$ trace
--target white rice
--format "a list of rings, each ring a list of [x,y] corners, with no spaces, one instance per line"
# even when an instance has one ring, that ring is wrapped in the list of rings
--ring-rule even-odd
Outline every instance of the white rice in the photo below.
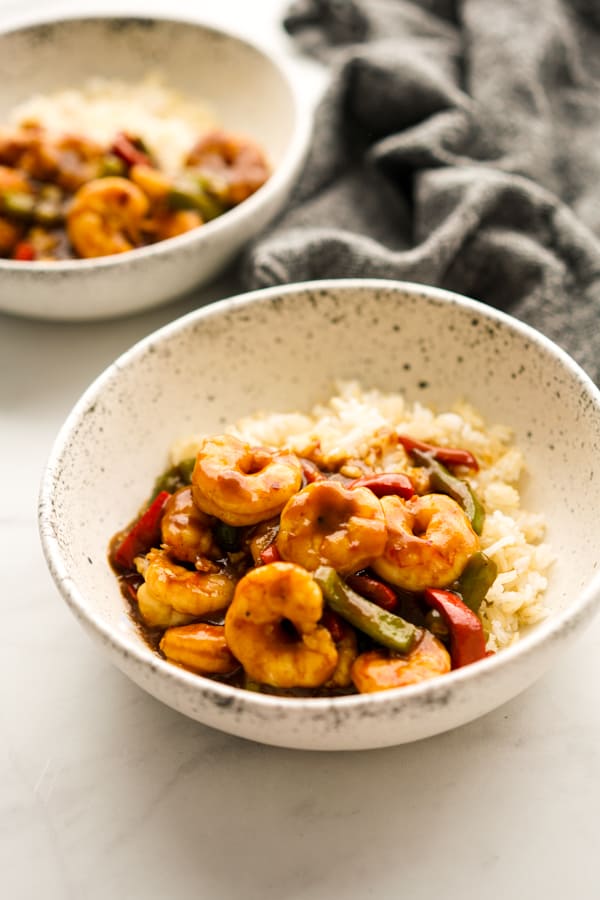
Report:
[[[212,112],[200,102],[187,97],[167,86],[160,74],[150,73],[139,82],[130,83],[115,79],[92,78],[80,87],[67,89],[50,94],[37,94],[13,109],[9,118],[10,124],[16,125],[36,121],[53,133],[78,133],[104,144],[110,143],[118,131],[123,131],[141,137],[156,156],[162,168],[171,173],[179,169],[184,158],[203,132],[215,125],[215,118]]]
[[[283,448],[326,464],[354,477],[366,469],[378,471],[405,471],[411,462],[394,436],[397,431],[437,445],[460,447],[471,451],[478,459],[480,470],[468,480],[484,504],[486,515],[480,546],[497,564],[498,574],[480,611],[487,638],[487,650],[496,650],[506,647],[518,640],[522,629],[545,618],[544,596],[554,555],[544,542],[545,524],[542,515],[521,510],[519,484],[525,469],[523,454],[513,443],[510,429],[502,425],[487,425],[476,411],[467,404],[459,403],[450,411],[438,413],[418,403],[408,404],[402,395],[362,389],[356,381],[336,385],[337,392],[327,403],[318,405],[308,414],[259,413],[241,420],[226,430],[252,443]],[[171,448],[172,463],[194,455],[202,435],[180,441]]]

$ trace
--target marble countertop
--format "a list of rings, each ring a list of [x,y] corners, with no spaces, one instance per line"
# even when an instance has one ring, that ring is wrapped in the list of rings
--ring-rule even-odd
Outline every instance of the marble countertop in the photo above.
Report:
[[[370,752],[319,754],[270,748],[230,737],[190,721],[148,696],[115,669],[85,635],[60,598],[46,568],[38,539],[36,509],[40,476],[58,428],[83,390],[121,351],[168,320],[236,289],[229,275],[202,293],[140,316],[92,325],[51,324],[0,315],[1,559],[3,638],[0,660],[0,880],[2,895],[15,900],[121,900],[188,900],[308,900],[393,898],[462,900],[466,895],[493,900],[600,896],[596,862],[600,800],[600,621],[596,620],[576,646],[561,656],[549,673],[514,701],[468,726],[419,743]],[[27,3],[27,12],[96,10],[159,11],[234,25],[237,30],[288,55],[299,78],[316,97],[322,81],[312,65],[296,57],[279,25],[283,0],[222,0],[218,2],[147,2],[122,4]],[[25,11],[23,0],[0,0],[0,25],[14,21]]]

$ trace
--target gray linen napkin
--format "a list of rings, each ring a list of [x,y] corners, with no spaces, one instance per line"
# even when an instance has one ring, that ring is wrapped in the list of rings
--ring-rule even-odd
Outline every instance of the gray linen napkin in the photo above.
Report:
[[[358,276],[406,279],[459,291],[509,312],[536,327],[567,349],[596,381],[600,381],[600,0],[302,0],[291,7],[283,25],[303,49],[331,67],[331,82],[317,110],[313,142],[305,168],[285,213],[247,252],[242,270],[246,288],[314,279]]]

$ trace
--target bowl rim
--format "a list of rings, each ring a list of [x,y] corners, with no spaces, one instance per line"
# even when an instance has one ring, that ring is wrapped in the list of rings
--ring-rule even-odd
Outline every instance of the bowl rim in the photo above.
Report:
[[[168,252],[177,247],[183,248],[219,235],[225,228],[252,217],[263,201],[280,190],[300,165],[306,153],[312,133],[312,107],[300,89],[298,79],[293,76],[289,62],[278,52],[244,36],[234,30],[187,18],[157,14],[93,12],[76,15],[44,15],[39,12],[30,16],[22,17],[0,29],[0,39],[38,28],[84,23],[119,21],[137,23],[151,22],[163,25],[183,26],[228,39],[252,51],[272,65],[289,92],[293,111],[293,125],[288,145],[280,160],[265,183],[246,200],[214,219],[191,231],[122,253],[99,257],[50,261],[22,261],[0,258],[0,271],[58,275],[65,278],[65,273],[117,268],[131,261],[141,260]]]
[[[397,709],[425,697],[433,704],[446,702],[453,690],[478,678],[486,682],[495,680],[497,672],[542,648],[545,643],[569,633],[585,615],[593,616],[600,604],[600,570],[566,608],[539,622],[516,643],[491,656],[440,677],[412,685],[369,694],[358,694],[329,697],[291,697],[247,691],[186,670],[167,662],[141,641],[134,645],[90,607],[65,565],[57,537],[52,498],[59,463],[80,418],[110,381],[124,368],[162,340],[194,326],[197,322],[260,303],[268,304],[273,297],[320,291],[387,291],[416,295],[441,304],[450,304],[469,310],[516,332],[561,362],[600,411],[600,390],[579,364],[557,344],[538,330],[507,313],[459,293],[417,282],[371,278],[341,278],[304,281],[258,289],[223,298],[170,321],[138,341],[122,353],[96,377],[76,402],[58,432],[42,475],[38,500],[38,525],[41,544],[48,568],[61,595],[80,622],[89,627],[123,659],[132,658],[140,665],[158,674],[169,683],[191,690],[223,707],[233,704],[240,710],[284,710],[290,714],[358,711],[390,703]]]

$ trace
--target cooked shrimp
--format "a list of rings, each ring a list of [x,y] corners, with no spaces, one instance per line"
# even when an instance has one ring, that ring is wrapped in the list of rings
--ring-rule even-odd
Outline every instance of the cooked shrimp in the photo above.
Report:
[[[334,674],[338,659],[338,652],[330,632],[319,623],[323,612],[323,599],[320,588],[305,569],[291,563],[275,562],[249,571],[237,584],[233,600],[225,616],[225,634],[228,647],[244,668],[249,677],[258,682],[280,688],[315,687],[322,685]]]
[[[95,141],[81,135],[66,134],[59,137],[54,146],[50,145],[50,149],[46,151],[48,158],[55,161],[56,169],[55,181],[60,187],[71,193],[76,191],[87,182],[100,176],[101,162],[105,149]]]
[[[205,623],[197,623],[181,627],[169,628],[164,634],[159,645],[166,658],[171,661],[201,674],[227,674],[238,668],[239,664],[227,647],[223,626]]]
[[[162,201],[166,199],[172,187],[172,180],[163,172],[151,166],[143,164],[135,164],[130,167],[129,172],[129,177],[148,197],[152,201]]]
[[[288,500],[300,487],[302,480],[302,471],[299,461],[294,455],[248,444],[229,434],[204,439],[199,449],[192,475],[192,489],[195,503],[205,513],[215,516],[231,526],[241,526],[257,524],[278,514]]]
[[[80,188],[75,195],[67,216],[67,231],[72,244],[79,255],[86,258],[105,256],[129,251],[140,243],[140,226],[149,206],[148,199],[141,189],[126,179],[116,176],[91,180]]]
[[[200,559],[216,559],[222,555],[211,529],[211,519],[196,507],[193,499],[191,486],[185,486],[176,491],[166,502],[161,523],[162,542],[177,560],[195,563]]]
[[[182,626],[193,622],[196,617],[179,612],[169,605],[156,598],[144,582],[137,591],[137,601],[139,613],[145,624],[154,628],[168,628],[174,626]]]
[[[178,236],[199,227],[204,224],[203,218],[197,211],[191,210],[175,210],[177,211],[166,210],[159,213],[144,222],[144,230],[151,234],[153,240],[159,241]]]
[[[220,199],[232,206],[240,203],[256,191],[269,177],[270,171],[269,166],[260,147],[247,138],[230,134],[218,129],[202,136],[188,156],[186,164],[191,167],[195,167],[217,177],[222,183],[218,191]]]
[[[386,542],[386,529],[384,516],[380,501],[369,489],[361,488],[350,489],[335,481],[316,481],[292,496],[282,511],[280,527],[276,545],[281,557],[313,571],[321,565],[330,565],[342,574],[349,574],[367,566],[383,553]]]
[[[428,631],[424,630],[423,637],[408,655],[398,655],[382,650],[372,650],[359,655],[353,664],[351,674],[353,683],[360,693],[368,693],[416,684],[424,680],[445,674],[451,670],[451,662],[449,654],[443,644]]]
[[[406,590],[419,591],[429,587],[446,587],[460,576],[468,560],[479,548],[479,541],[466,514],[456,501],[446,495],[431,493],[404,500],[397,496],[386,496],[381,499],[388,535],[384,552],[371,566],[385,580]]]
[[[136,567],[144,577],[145,581],[138,591],[138,600],[141,614],[149,624],[160,625],[165,623],[156,619],[165,616],[167,610],[193,618],[202,616],[225,609],[231,601],[234,590],[234,583],[228,576],[218,570],[201,572],[190,570],[173,562],[165,550],[153,548],[142,560],[136,560]],[[183,624],[180,620],[174,623],[171,618],[168,624]],[[145,609],[153,621],[148,620]],[[140,603],[140,591],[143,597]]]

